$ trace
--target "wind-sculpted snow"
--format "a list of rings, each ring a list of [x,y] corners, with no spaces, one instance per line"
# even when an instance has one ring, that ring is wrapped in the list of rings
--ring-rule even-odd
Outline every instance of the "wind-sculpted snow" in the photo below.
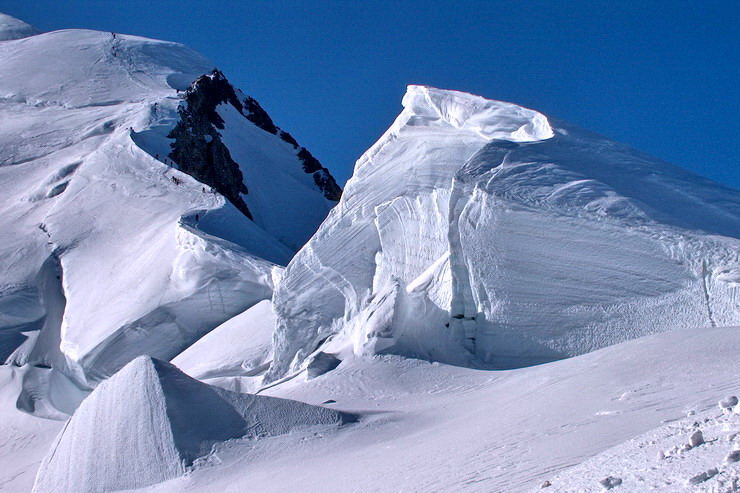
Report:
[[[610,140],[564,123],[550,120],[535,111],[458,92],[411,86],[403,100],[404,109],[385,135],[359,159],[341,201],[305,248],[291,261],[273,299],[277,322],[275,362],[269,378],[277,378],[302,367],[316,349],[332,354],[388,352],[470,366],[499,367],[519,366],[576,355],[629,339],[674,328],[731,325],[739,323],[737,274],[740,270],[740,194]]]
[[[305,171],[293,137],[271,134],[245,115],[233,115],[221,105],[212,110],[224,113],[223,139],[242,168],[252,196],[245,198],[256,219],[251,222],[214,189],[181,171],[169,157],[173,140],[167,137],[180,119],[184,93],[199,76],[212,73],[213,63],[180,44],[113,33],[79,30],[62,30],[0,42],[0,193],[5,198],[0,206],[0,363],[51,367],[55,377],[33,384],[34,406],[25,405],[25,410],[45,409],[56,382],[71,378],[83,393],[142,353],[169,360],[222,323],[272,295],[274,263],[285,263],[312,233],[333,205]],[[269,198],[279,201],[283,208],[272,209]]]
[[[113,491],[143,487],[182,475],[197,459],[207,456],[215,443],[238,439],[258,439],[286,434],[295,429],[320,426],[335,426],[354,421],[353,416],[324,408],[279,398],[234,393],[204,384],[187,376],[169,363],[143,356],[135,359],[114,376],[100,385],[82,404],[55,440],[40,467],[34,487],[36,492]]]

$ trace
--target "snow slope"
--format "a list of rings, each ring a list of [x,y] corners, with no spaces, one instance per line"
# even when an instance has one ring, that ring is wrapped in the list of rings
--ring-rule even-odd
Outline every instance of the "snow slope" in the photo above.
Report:
[[[261,393],[332,407],[362,415],[359,424],[336,432],[279,437],[254,444],[232,443],[215,447],[211,463],[195,469],[190,475],[155,486],[151,491],[307,491],[427,491],[514,492],[535,490],[546,480],[553,481],[557,474],[602,452],[669,422],[716,408],[718,400],[740,388],[740,330],[736,327],[669,331],[612,346],[585,355],[532,367],[498,371],[484,371],[414,360],[392,355],[348,358],[335,370],[307,382],[297,377]],[[612,472],[604,470],[592,476],[596,482]]]
[[[307,174],[301,149],[292,137],[263,130],[266,113],[249,97],[251,112],[236,115],[230,103],[216,105],[226,124],[208,130],[226,143],[219,152],[230,153],[250,192],[244,196],[255,218],[252,222],[219,192],[183,172],[168,154],[174,140],[168,136],[189,109],[184,99],[195,90],[190,84],[203,75],[212,76],[213,63],[180,44],[118,34],[81,30],[64,30],[15,39],[20,22],[4,16],[0,29],[0,131],[0,225],[0,359],[14,365],[42,365],[71,378],[81,389],[89,389],[142,353],[169,360],[218,325],[272,295],[274,263],[286,263],[318,225],[335,202],[326,198],[314,175],[329,176],[325,169]],[[277,210],[266,199],[284,200]]]
[[[50,445],[64,425],[64,421],[36,417],[17,407],[19,397],[24,394],[29,397],[28,387],[32,390],[37,386],[32,383],[40,380],[51,371],[27,366],[21,368],[3,364],[0,368],[0,462],[2,466],[0,473],[0,491],[12,493],[31,491],[38,467]],[[56,411],[56,415],[62,414]],[[56,410],[52,407],[51,412]],[[52,416],[46,414],[47,418]]]
[[[268,378],[276,379],[302,368],[315,350],[338,355],[392,353],[475,367],[508,368],[573,356],[633,338],[671,329],[739,324],[738,293],[740,286],[740,193],[716,184],[605,138],[522,107],[463,93],[411,85],[403,99],[403,110],[386,134],[359,159],[341,200],[313,238],[290,262],[272,300],[276,316],[275,361]]]
[[[172,359],[172,363],[189,375],[202,381],[237,391],[255,390],[261,382],[261,377],[272,362],[272,338],[275,322],[270,301],[264,300],[242,313],[225,322]]]
[[[0,41],[4,41],[23,38],[35,35],[41,33],[38,29],[20,20],[2,13],[0,13]]]
[[[36,492],[114,491],[151,485],[183,474],[197,459],[206,457],[215,443],[241,438],[254,440],[289,433],[292,429],[336,425],[352,421],[352,417],[332,410],[277,398],[235,393],[212,387],[186,376],[171,364],[142,355],[131,362],[114,376],[101,384],[83,403],[55,440],[40,467],[34,487]]]
[[[668,492],[691,491],[732,493],[740,490],[740,406],[733,412],[719,410],[715,407],[700,414],[693,414],[685,419],[665,425],[610,449],[555,477],[546,491],[551,492],[599,492],[604,490],[604,484],[619,483],[616,491],[623,492],[660,491]]]

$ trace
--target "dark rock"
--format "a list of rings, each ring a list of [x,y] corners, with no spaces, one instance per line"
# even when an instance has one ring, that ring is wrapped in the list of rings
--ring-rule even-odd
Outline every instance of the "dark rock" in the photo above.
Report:
[[[293,149],[297,149],[299,148],[299,144],[298,143],[293,137],[290,133],[281,130],[279,135],[282,140],[290,144],[295,148]]]
[[[219,105],[229,104],[247,119],[261,129],[280,138],[300,150],[297,154],[305,172],[312,175],[314,182],[328,200],[336,201],[340,199],[342,191],[329,171],[306,149],[299,146],[297,141],[287,132],[280,130],[256,100],[239,94],[219,70],[214,69],[212,73],[199,77],[183,95],[184,104],[179,107],[180,120],[167,137],[174,139],[169,156],[179,169],[197,179],[225,197],[239,210],[249,218],[254,219],[241,194],[249,194],[239,164],[233,159],[218,130],[224,130],[225,123],[216,110]]]
[[[248,96],[244,101],[246,109],[246,113],[242,112],[247,119],[263,130],[275,135],[278,131],[278,129],[273,122],[267,113],[259,104],[256,100]]]
[[[226,198],[239,210],[250,219],[254,218],[240,194],[248,194],[248,188],[243,182],[243,175],[238,164],[232,158],[228,149],[222,141],[220,133],[216,129],[224,129],[224,122],[215,110],[217,106],[224,103],[231,104],[242,113],[243,108],[233,88],[220,71],[214,70],[212,74],[199,77],[186,92],[184,99],[187,104],[179,107],[180,120],[168,136],[175,140],[171,145],[172,151],[168,156],[178,164],[180,170],[191,175],[199,181],[208,185]]]
[[[304,172],[309,173],[313,173],[323,168],[320,162],[304,147],[297,154],[303,165]]]
[[[325,167],[313,174],[314,181],[328,200],[339,201],[341,197],[342,190],[336,182],[334,178]]]

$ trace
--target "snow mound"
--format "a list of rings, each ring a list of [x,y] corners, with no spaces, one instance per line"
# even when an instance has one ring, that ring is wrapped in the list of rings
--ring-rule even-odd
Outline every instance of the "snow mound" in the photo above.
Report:
[[[633,492],[654,491],[671,492],[682,491],[731,493],[740,490],[740,415],[733,413],[723,413],[713,409],[660,427],[636,438],[612,448],[560,474],[550,481],[551,485],[545,492],[601,492],[598,479],[606,475],[620,479],[619,492]]]
[[[308,244],[292,259],[272,300],[277,319],[275,361],[268,380],[302,368],[314,352],[368,354],[387,352],[467,366],[508,368],[568,357],[634,338],[670,329],[740,324],[737,302],[740,291],[735,279],[740,262],[740,193],[590,132],[522,107],[453,91],[411,85],[403,100],[404,109],[389,129],[359,160],[340,202]]]
[[[43,460],[33,490],[39,492],[108,491],[143,487],[182,475],[198,458],[206,456],[215,443],[240,438],[260,438],[278,436],[302,427],[337,425],[352,421],[352,416],[320,407],[278,398],[235,393],[207,385],[188,377],[171,364],[141,355],[115,375],[103,383],[84,401],[59,435]]]
[[[0,41],[19,39],[29,37],[40,33],[40,31],[34,27],[18,19],[12,17],[6,14],[0,13]]]

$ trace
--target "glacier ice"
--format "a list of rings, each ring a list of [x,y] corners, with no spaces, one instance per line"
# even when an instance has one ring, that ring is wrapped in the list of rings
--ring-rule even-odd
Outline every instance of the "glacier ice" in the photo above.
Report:
[[[601,136],[522,107],[463,93],[411,85],[403,99],[404,109],[386,133],[358,161],[340,202],[307,245],[290,262],[272,300],[277,319],[274,364],[268,377],[274,379],[304,367],[312,352],[393,353],[469,366],[502,368],[525,365],[581,354],[611,344],[670,329],[740,324],[736,275],[740,268],[740,193],[704,179]]]

